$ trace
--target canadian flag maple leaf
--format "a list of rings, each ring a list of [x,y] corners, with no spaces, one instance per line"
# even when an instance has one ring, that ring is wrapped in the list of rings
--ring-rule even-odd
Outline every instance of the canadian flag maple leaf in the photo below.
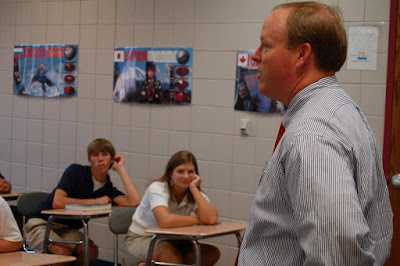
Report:
[[[240,62],[243,63],[247,60],[246,59],[243,55],[240,59]]]

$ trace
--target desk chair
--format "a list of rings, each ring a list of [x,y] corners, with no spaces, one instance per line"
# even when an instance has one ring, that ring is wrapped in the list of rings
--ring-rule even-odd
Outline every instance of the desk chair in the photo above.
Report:
[[[42,192],[38,191],[40,192],[33,192],[25,193],[20,196],[19,197],[17,201],[17,208],[19,212],[23,215],[23,225],[25,225],[27,218],[30,214],[32,212],[33,212],[40,202],[46,198],[49,194],[48,192]],[[28,252],[34,252],[28,248],[26,242],[26,238],[24,233],[22,229],[23,241],[23,249]]]
[[[118,264],[118,235],[121,234],[126,234],[132,221],[132,216],[137,208],[131,207],[127,207],[125,208],[117,209],[112,211],[109,216],[109,227],[111,231],[114,235],[113,242],[114,240],[114,265],[117,266]]]

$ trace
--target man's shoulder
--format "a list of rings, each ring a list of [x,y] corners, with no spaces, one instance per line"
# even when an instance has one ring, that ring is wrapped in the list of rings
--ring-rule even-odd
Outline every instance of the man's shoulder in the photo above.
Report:
[[[67,167],[66,172],[67,170],[70,171],[90,171],[90,166],[81,165],[76,163],[72,163],[74,164],[71,164]]]
[[[75,179],[76,178],[80,180],[80,179],[85,178],[91,178],[91,171],[89,166],[86,166],[74,163],[74,164],[69,165],[65,170],[63,175],[63,179],[67,178],[70,180],[71,178]]]

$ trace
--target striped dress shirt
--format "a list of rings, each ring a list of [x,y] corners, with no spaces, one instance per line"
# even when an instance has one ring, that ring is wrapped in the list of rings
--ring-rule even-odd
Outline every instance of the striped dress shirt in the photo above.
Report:
[[[386,181],[383,172],[381,154],[374,135],[365,117],[355,102],[339,87],[335,76],[324,78],[300,91],[291,101],[282,122],[286,130],[272,157],[264,168],[251,210],[249,221],[240,250],[238,265],[382,265],[389,255],[393,230],[392,225],[393,214],[391,209]]]

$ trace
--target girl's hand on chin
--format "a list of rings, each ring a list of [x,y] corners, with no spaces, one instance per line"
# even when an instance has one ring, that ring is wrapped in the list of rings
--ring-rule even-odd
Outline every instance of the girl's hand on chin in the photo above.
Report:
[[[190,182],[189,188],[191,189],[197,187],[199,187],[201,182],[201,177],[198,175],[194,175],[194,176],[191,183]]]

